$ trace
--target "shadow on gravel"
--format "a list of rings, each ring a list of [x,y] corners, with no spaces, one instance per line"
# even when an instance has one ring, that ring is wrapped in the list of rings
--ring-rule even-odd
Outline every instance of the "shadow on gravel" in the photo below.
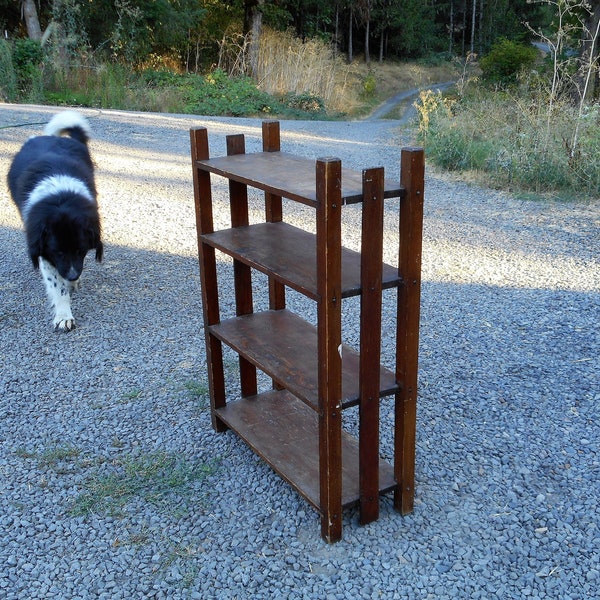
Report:
[[[2,359],[2,389],[18,404],[25,393],[40,400],[68,396],[77,401],[83,396],[106,402],[132,388],[150,389],[160,396],[167,378],[204,379],[206,374],[198,264],[195,258],[107,244],[105,262],[98,265],[88,256],[80,290],[72,303],[78,327],[68,335],[52,332],[50,312],[39,277],[26,258],[22,230],[0,227],[0,355]],[[564,405],[566,415],[578,403],[591,402],[597,383],[599,344],[596,319],[600,313],[600,295],[592,293],[547,289],[514,288],[424,281],[422,298],[420,373],[424,413],[431,409],[426,398],[435,399],[436,406],[447,407],[448,397],[460,390],[462,401],[474,411],[485,415],[491,404],[499,410],[522,411],[537,415],[534,426],[543,426],[546,407],[551,412]],[[393,297],[384,294],[384,319],[393,318]],[[223,297],[221,310],[233,314],[233,298]],[[254,291],[257,302],[265,302],[262,285]],[[345,315],[350,320],[359,318],[356,312]],[[226,265],[222,272],[229,277],[231,269]],[[386,344],[392,339],[383,339],[384,357]]]
[[[565,534],[576,548],[591,544],[599,468],[597,459],[599,408],[597,382],[599,347],[596,320],[600,310],[598,294],[547,289],[514,288],[425,281],[423,285],[415,513],[402,519],[384,499],[379,522],[359,528],[355,510],[345,512],[345,541],[332,549],[318,542],[318,516],[232,434],[213,434],[207,412],[186,390],[189,383],[207,382],[197,258],[107,244],[105,264],[87,261],[83,285],[73,304],[79,326],[69,334],[53,333],[41,283],[26,259],[21,230],[0,226],[0,414],[1,464],[19,464],[5,472],[6,499],[62,528],[85,532],[102,525],[107,541],[140,528],[139,515],[155,521],[176,540],[183,530],[194,545],[220,534],[250,514],[253,527],[237,529],[253,556],[283,539],[293,542],[314,564],[306,578],[338,571],[341,566],[351,572],[350,548],[377,557],[383,544],[393,555],[407,555],[401,578],[431,569],[431,547],[437,548],[436,573],[489,560],[490,553],[504,556],[507,547],[530,571],[527,544],[501,541],[508,535],[545,539],[536,552],[536,570],[552,562]],[[211,493],[209,515],[204,505],[190,501],[182,514],[180,501],[154,507],[136,495],[116,520],[94,513],[89,521],[75,520],[67,512],[86,489],[86,480],[114,471],[114,465],[158,452],[180,457],[188,464],[224,457],[222,466],[211,477],[208,490],[192,488],[195,494]],[[28,456],[42,456],[53,449],[81,453],[73,473],[41,468]],[[383,400],[381,438],[384,455],[392,450],[392,401]],[[172,540],[162,540],[159,551],[153,538],[135,543],[145,569],[157,552],[173,546]],[[210,575],[203,551],[198,558],[176,559],[182,567],[193,568],[198,585]],[[103,556],[111,557],[132,547],[125,539],[122,550],[108,543]],[[88,554],[85,544],[70,551],[75,561]],[[224,542],[218,556],[236,556],[236,549]],[[59,560],[53,548],[44,552],[45,560]],[[271,555],[283,565],[285,558],[275,546]],[[393,306],[389,298],[384,303],[384,320]],[[224,309],[232,309],[232,298],[223,298]],[[513,564],[497,567],[512,573]],[[66,533],[65,544],[73,544],[72,535]],[[164,576],[153,571],[148,581]],[[202,522],[201,534],[193,527]]]

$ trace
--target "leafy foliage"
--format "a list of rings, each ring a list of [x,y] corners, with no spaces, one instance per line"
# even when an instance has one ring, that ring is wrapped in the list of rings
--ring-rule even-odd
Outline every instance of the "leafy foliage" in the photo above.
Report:
[[[289,117],[312,118],[318,115],[322,117],[327,115],[322,98],[310,93],[290,93],[277,97],[260,90],[251,78],[246,76],[229,77],[223,70],[217,69],[204,77],[196,76],[185,76],[180,78],[181,89],[185,91],[187,99],[185,111],[194,114],[205,114],[225,116],[282,115]]]
[[[18,91],[21,97],[31,100],[37,100],[38,93],[38,89],[41,85],[41,81],[42,73],[41,68],[44,58],[44,54],[40,42],[36,40],[26,39],[21,38],[15,40],[12,52],[12,62],[16,79]]]
[[[311,93],[308,92],[299,94],[291,93],[285,95],[282,100],[283,102],[288,108],[302,112],[309,113],[319,113],[325,116],[326,112],[324,103],[321,98]]]
[[[263,114],[271,113],[272,98],[257,88],[252,79],[246,76],[231,78],[223,70],[216,70],[202,78],[197,79],[194,86],[189,91],[189,100],[186,108],[188,112],[197,114],[203,112],[207,114],[237,116]]]
[[[489,53],[480,60],[480,65],[482,72],[483,79],[493,83],[508,84],[515,83],[518,75],[521,71],[533,65],[537,57],[537,51],[531,46],[505,39],[501,39],[493,45]]]
[[[12,53],[9,42],[0,39],[0,101],[13,101],[17,99],[17,80],[12,58]]]
[[[374,96],[376,91],[377,85],[377,81],[374,72],[369,72],[362,82],[362,91],[365,97],[370,98]]]

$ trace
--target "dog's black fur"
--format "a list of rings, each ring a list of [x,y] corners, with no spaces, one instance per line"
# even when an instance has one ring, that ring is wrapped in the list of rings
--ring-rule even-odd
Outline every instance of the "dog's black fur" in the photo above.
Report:
[[[54,324],[57,329],[69,330],[75,327],[70,305],[72,291],[77,288],[82,271],[85,257],[89,250],[95,250],[96,261],[102,261],[103,249],[94,175],[94,168],[87,144],[90,134],[89,124],[79,113],[66,111],[55,116],[44,130],[44,135],[30,138],[16,155],[8,173],[8,185],[13,199],[21,214],[25,229],[30,257],[35,268],[40,268],[48,295],[55,311]]]

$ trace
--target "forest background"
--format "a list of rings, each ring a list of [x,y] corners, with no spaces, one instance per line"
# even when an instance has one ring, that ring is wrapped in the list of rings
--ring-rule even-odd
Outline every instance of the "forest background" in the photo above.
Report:
[[[261,115],[282,118],[361,118],[380,102],[405,88],[422,88],[418,107],[418,140],[425,145],[429,159],[442,167],[467,173],[498,187],[571,197],[600,195],[600,157],[599,60],[600,0],[86,0],[0,0],[0,101],[237,116]],[[427,88],[448,79],[456,84],[443,94]]]

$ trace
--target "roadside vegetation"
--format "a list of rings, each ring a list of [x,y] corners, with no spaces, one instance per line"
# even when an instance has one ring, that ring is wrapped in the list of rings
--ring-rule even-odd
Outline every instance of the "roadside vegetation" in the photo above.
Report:
[[[38,3],[46,20],[43,37],[15,36],[0,40],[0,101],[188,114],[313,119],[352,119],[364,117],[383,101],[408,88],[424,89],[416,105],[418,116],[418,139],[425,147],[429,161],[446,170],[455,171],[497,187],[525,193],[596,197],[600,196],[600,38],[600,4],[580,0],[502,0],[494,13],[485,3],[454,3],[470,28],[458,27],[457,15],[429,12],[429,3],[410,2],[416,13],[397,12],[395,3],[364,3],[374,8],[353,22],[351,7],[358,3],[307,2],[305,15],[293,2],[251,1],[162,3],[138,1],[83,5],[71,0]],[[362,42],[354,35],[381,21],[388,25],[373,28],[372,38],[380,40],[378,61],[371,57],[367,34]],[[427,88],[450,79],[457,84],[442,95]],[[402,61],[387,48],[400,49],[407,58]],[[387,118],[398,118],[407,106],[400,106]],[[170,22],[170,30],[160,29],[160,22]],[[415,22],[423,25],[416,35]],[[343,22],[351,25],[342,33]]]
[[[419,140],[425,147],[429,160],[443,169],[456,172],[495,187],[537,196],[546,195],[563,199],[600,197],[600,106],[597,87],[599,65],[596,50],[599,41],[600,20],[593,18],[590,5],[574,0],[547,2],[556,8],[555,18],[547,30],[534,32],[539,42],[535,45],[499,39],[479,61],[473,54],[466,57],[456,86],[446,94],[425,90],[415,104],[419,117]]]
[[[356,60],[349,64],[324,41],[317,39],[304,42],[289,32],[277,32],[265,28],[261,35],[259,59],[256,76],[251,78],[245,65],[246,49],[245,37],[236,36],[222,41],[220,57],[215,67],[204,74],[183,72],[164,58],[150,56],[134,69],[121,62],[99,62],[92,56],[82,56],[82,62],[64,69],[54,55],[34,40],[22,39],[12,43],[0,39],[0,83],[0,99],[5,101],[157,112],[227,116],[256,116],[311,119],[356,118],[367,114],[382,101],[400,91],[454,78],[457,72],[455,63],[443,56],[408,62],[393,61],[368,65],[363,60]]]

